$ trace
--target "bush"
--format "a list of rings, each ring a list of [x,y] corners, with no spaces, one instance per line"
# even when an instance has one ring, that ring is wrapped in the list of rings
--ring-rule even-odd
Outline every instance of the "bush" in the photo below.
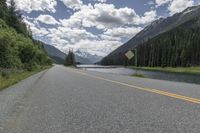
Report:
[[[32,70],[35,67],[37,67],[41,65],[50,65],[53,63],[52,62],[45,52],[43,50],[40,45],[40,44],[37,43],[37,41],[33,41],[32,39],[21,34],[18,34],[14,29],[10,28],[2,28],[4,29],[0,29],[0,67],[5,68],[15,68],[19,69],[23,68],[28,70]],[[0,26],[2,20],[0,18]]]
[[[10,76],[10,72],[8,71],[1,71],[0,75],[1,73],[1,77],[5,78],[9,78]]]

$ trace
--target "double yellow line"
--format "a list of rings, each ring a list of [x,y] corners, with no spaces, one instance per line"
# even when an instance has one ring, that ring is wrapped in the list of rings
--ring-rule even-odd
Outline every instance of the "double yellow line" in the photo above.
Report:
[[[125,83],[113,80],[107,79],[102,77],[96,76],[90,74],[84,73],[85,72],[75,70],[74,72],[75,72],[79,74],[83,75],[97,79],[106,81],[117,84],[121,85],[135,89],[141,90],[144,91],[153,93],[169,97],[185,101],[193,103],[200,104],[200,99],[189,97],[181,95],[168,92],[155,89],[143,87],[139,87],[139,86],[132,85]]]

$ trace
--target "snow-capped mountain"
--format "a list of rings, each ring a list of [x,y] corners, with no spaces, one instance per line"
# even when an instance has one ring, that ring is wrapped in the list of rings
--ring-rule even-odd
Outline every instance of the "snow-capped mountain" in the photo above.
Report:
[[[83,51],[77,50],[75,53],[76,56],[81,57],[88,60],[89,61],[85,64],[93,64],[101,60],[103,57],[97,55],[93,55],[87,52]]]
[[[53,59],[55,63],[60,64],[64,64],[65,59],[67,55],[67,54],[64,53],[55,47],[54,46],[42,43],[43,47],[49,56]],[[101,60],[103,58],[101,57],[96,55],[92,55],[86,52],[80,51],[79,50],[75,52],[75,59],[78,64],[93,64]]]

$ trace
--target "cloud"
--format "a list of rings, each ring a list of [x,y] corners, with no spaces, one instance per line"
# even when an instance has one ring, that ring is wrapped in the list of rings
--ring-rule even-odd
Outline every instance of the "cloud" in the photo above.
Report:
[[[23,21],[27,24],[27,25],[30,29],[34,37],[43,37],[49,34],[49,33],[48,29],[41,27],[40,28],[36,20],[35,22],[32,18],[26,17],[25,16]]]
[[[102,29],[125,24],[130,24],[132,23],[132,19],[136,16],[136,14],[134,10],[126,7],[117,9],[113,4],[98,3],[93,6],[91,5],[83,5],[78,12],[76,12],[68,19],[60,20],[63,25],[68,26],[74,26],[93,27],[97,27],[98,29]]]
[[[141,24],[146,25],[157,19],[157,12],[153,10],[152,11],[148,11],[144,13],[144,16],[140,17],[139,16],[134,19],[134,23],[140,25]]]
[[[33,32],[35,38],[43,40],[50,44],[55,46],[65,52],[68,51],[68,48],[74,48],[74,50],[83,50],[97,55],[104,56],[113,50],[121,45],[126,41],[131,38],[141,30],[143,26],[148,24],[156,19],[157,15],[156,11],[148,11],[141,15],[137,14],[134,9],[126,7],[118,8],[114,6],[116,5],[110,4],[106,4],[104,0],[100,1],[93,5],[92,4],[84,5],[81,1],[77,0],[60,0],[69,8],[74,9],[73,14],[69,18],[57,20],[49,15],[41,15],[36,18],[26,18],[26,23],[30,25],[31,29]],[[52,28],[43,28],[38,22],[46,24],[51,25]],[[101,32],[95,34],[87,29],[94,29]]]
[[[107,2],[107,0],[93,0],[94,1],[103,3]],[[91,1],[93,1],[91,0],[89,0]]]
[[[107,54],[115,49],[121,45],[121,42],[117,41],[105,40],[96,40],[82,39],[84,40],[79,40],[81,41],[77,42],[74,48],[77,49],[84,51],[86,51],[93,55],[106,56]]]
[[[167,8],[170,13],[170,15],[173,15],[174,14],[182,11],[188,7],[193,6],[194,4],[194,0],[155,0],[155,1],[157,5],[157,7],[167,4]]]
[[[18,9],[22,11],[28,12],[29,13],[33,11],[43,11],[56,12],[55,7],[57,5],[57,1],[55,0],[15,0],[15,1],[17,8]]]
[[[59,22],[53,17],[49,15],[41,15],[39,16],[35,19],[42,23],[46,24],[51,25],[59,24]]]
[[[121,37],[125,38],[129,38],[135,36],[138,32],[142,30],[142,28],[140,27],[117,27],[119,28],[109,29],[105,32],[104,33],[104,34],[109,36],[123,38]]]
[[[82,7],[83,2],[80,0],[59,0],[62,1],[65,5],[65,6],[74,10],[80,9],[81,5]]]
[[[144,16],[138,16],[134,10],[135,9],[127,8],[128,7],[121,8],[117,8],[112,4],[98,3],[93,6],[91,5],[83,5],[80,9],[80,10],[74,13],[69,19],[65,19],[61,20],[60,21],[63,26],[74,27],[95,27],[98,29],[107,29],[124,25],[130,25],[134,24],[138,25],[143,24],[147,24],[151,22],[156,19],[157,16],[156,11],[150,11],[145,13]]]
[[[155,0],[155,4],[156,2],[157,6],[161,6],[165,4],[167,4],[173,0]]]
[[[168,8],[168,9],[170,12],[170,14],[174,14],[182,11],[188,7],[189,7],[194,5],[194,1],[192,0],[173,0],[170,4]]]

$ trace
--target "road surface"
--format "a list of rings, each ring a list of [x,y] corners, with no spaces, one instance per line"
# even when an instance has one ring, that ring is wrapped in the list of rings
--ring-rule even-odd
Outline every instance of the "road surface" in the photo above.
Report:
[[[165,81],[139,78],[94,72],[90,72],[82,70],[77,70],[70,68],[66,68],[62,66],[54,66],[54,67],[28,78],[13,86],[0,92],[0,133],[200,133],[200,87],[199,85]]]

